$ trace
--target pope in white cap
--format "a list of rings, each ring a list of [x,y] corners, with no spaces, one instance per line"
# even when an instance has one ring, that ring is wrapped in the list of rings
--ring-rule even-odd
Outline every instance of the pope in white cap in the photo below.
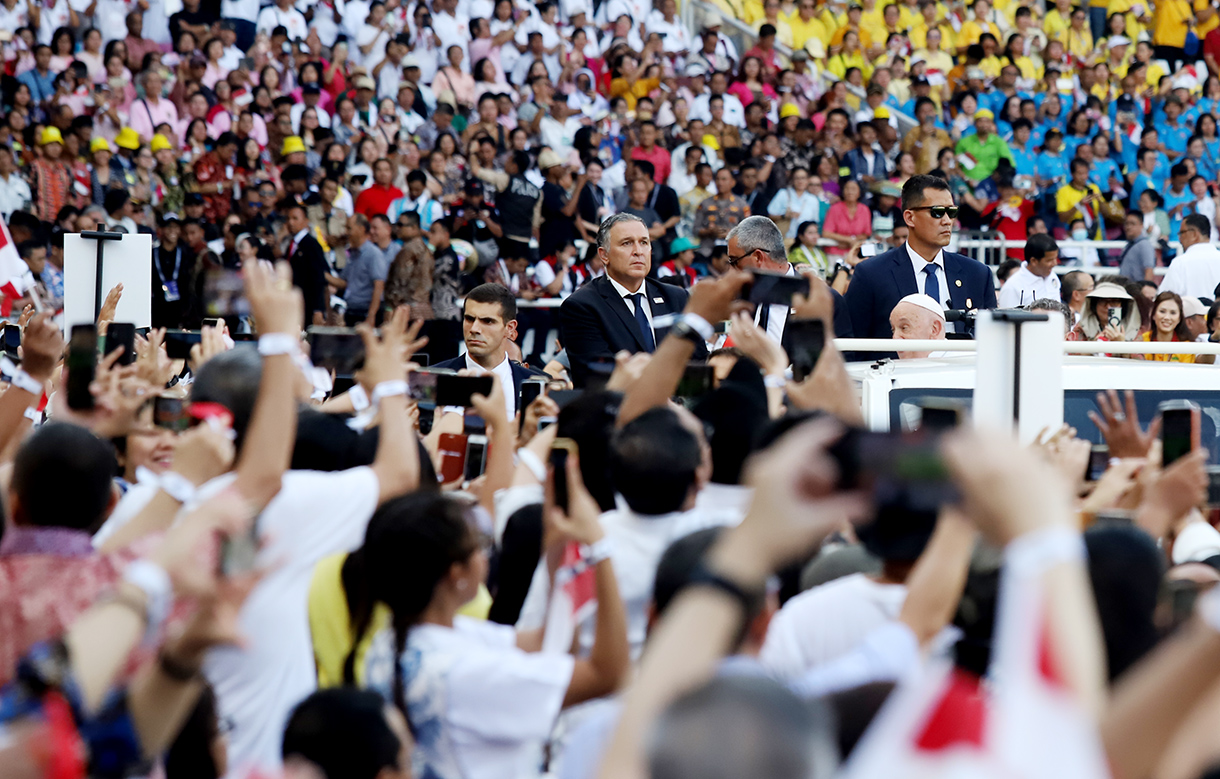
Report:
[[[911,294],[901,299],[891,312],[890,319],[894,339],[907,340],[942,340],[946,338],[946,322],[943,308],[939,302],[925,294]],[[932,352],[898,352],[898,358],[905,359],[928,357]]]

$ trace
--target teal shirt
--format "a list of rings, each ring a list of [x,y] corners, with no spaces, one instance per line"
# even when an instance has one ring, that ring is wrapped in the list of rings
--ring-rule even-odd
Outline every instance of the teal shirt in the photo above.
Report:
[[[1015,166],[1016,162],[1013,154],[1007,143],[999,136],[993,133],[988,136],[987,141],[981,141],[976,134],[967,136],[961,139],[957,145],[956,150],[958,154],[968,154],[976,160],[976,165],[969,169],[963,165],[959,168],[965,176],[975,181],[979,181],[991,175],[996,169],[1001,158],[1006,159]]]

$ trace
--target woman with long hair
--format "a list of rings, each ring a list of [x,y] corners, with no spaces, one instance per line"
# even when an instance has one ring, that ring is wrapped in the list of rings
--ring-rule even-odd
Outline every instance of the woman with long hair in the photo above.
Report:
[[[347,559],[357,558],[344,589],[361,597],[348,600],[356,647],[372,619],[374,603],[389,607],[391,627],[375,639],[365,658],[366,683],[394,702],[406,718],[416,739],[414,758],[421,775],[446,778],[468,776],[469,765],[495,766],[501,776],[522,776],[537,772],[542,748],[562,708],[614,692],[630,668],[626,615],[610,559],[596,546],[604,537],[597,504],[584,488],[575,456],[568,460],[569,511],[550,506],[543,510],[549,538],[586,545],[595,574],[597,609],[592,648],[587,659],[578,659],[566,652],[541,652],[538,634],[518,634],[513,627],[461,617],[459,610],[478,593],[488,571],[485,541],[463,504],[443,492],[415,492],[384,504],[369,522],[363,546]],[[353,651],[344,663],[344,678],[355,678]]]
[[[455,44],[448,47],[446,52],[447,58],[447,64],[439,70],[432,84],[432,91],[439,96],[443,91],[451,91],[458,108],[465,114],[473,110],[477,94],[475,77],[462,71],[462,64],[464,53],[462,47]]]
[[[96,28],[89,28],[84,31],[82,38],[82,50],[76,53],[75,58],[86,66],[90,81],[95,84],[100,84],[105,80],[106,74],[105,63],[102,53],[102,35]]]
[[[229,71],[221,62],[225,47],[223,41],[218,37],[209,38],[204,44],[203,51],[206,62],[205,72],[201,79],[202,84],[210,89],[215,89],[216,84],[226,78]]]
[[[791,173],[789,179],[789,186],[779,191],[768,205],[768,213],[780,228],[786,239],[795,239],[798,235],[798,225],[819,219],[821,205],[817,197],[808,191],[809,171],[803,167],[795,167]]]
[[[75,58],[75,37],[72,30],[67,27],[60,27],[54,31],[51,42],[52,55],[49,70],[53,72],[65,71]]]
[[[1202,138],[1207,156],[1214,166],[1220,169],[1220,137],[1216,117],[1210,113],[1205,112],[1200,115],[1196,122],[1195,133]]]
[[[1194,340],[1183,316],[1183,305],[1181,297],[1174,292],[1166,291],[1157,295],[1153,301],[1150,328],[1137,339],[1146,342],[1190,342]],[[1139,356],[1148,361],[1194,363],[1196,358],[1195,354],[1148,354]]]
[[[834,264],[827,254],[818,244],[820,237],[818,223],[811,220],[800,223],[796,230],[796,238],[793,242],[787,257],[788,261],[795,266],[807,266],[813,269],[821,278],[828,280]]]
[[[190,121],[184,135],[183,146],[183,156],[191,166],[208,151],[208,129],[205,119],[195,118]]]
[[[843,256],[862,239],[872,235],[872,217],[870,209],[860,202],[862,192],[860,184],[856,179],[844,179],[841,184],[842,195],[840,201],[832,205],[828,211],[822,228],[824,237],[834,241],[837,245],[827,249],[828,253],[837,257]]]

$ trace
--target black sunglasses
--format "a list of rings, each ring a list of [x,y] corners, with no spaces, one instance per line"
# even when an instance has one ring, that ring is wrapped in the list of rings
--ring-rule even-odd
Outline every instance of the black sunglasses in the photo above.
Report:
[[[939,219],[947,215],[951,218],[956,218],[960,208],[953,206],[921,206],[919,207],[913,207],[906,210],[927,210],[932,218]]]
[[[737,267],[738,263],[744,259],[754,254],[758,250],[753,250],[737,256],[728,255],[727,258],[729,265],[733,267]]]

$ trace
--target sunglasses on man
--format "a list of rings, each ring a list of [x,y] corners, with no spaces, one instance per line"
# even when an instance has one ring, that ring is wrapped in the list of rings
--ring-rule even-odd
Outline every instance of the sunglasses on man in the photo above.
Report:
[[[908,209],[913,211],[922,210],[927,210],[932,218],[939,219],[947,215],[951,218],[956,218],[960,208],[953,206],[921,206]]]

